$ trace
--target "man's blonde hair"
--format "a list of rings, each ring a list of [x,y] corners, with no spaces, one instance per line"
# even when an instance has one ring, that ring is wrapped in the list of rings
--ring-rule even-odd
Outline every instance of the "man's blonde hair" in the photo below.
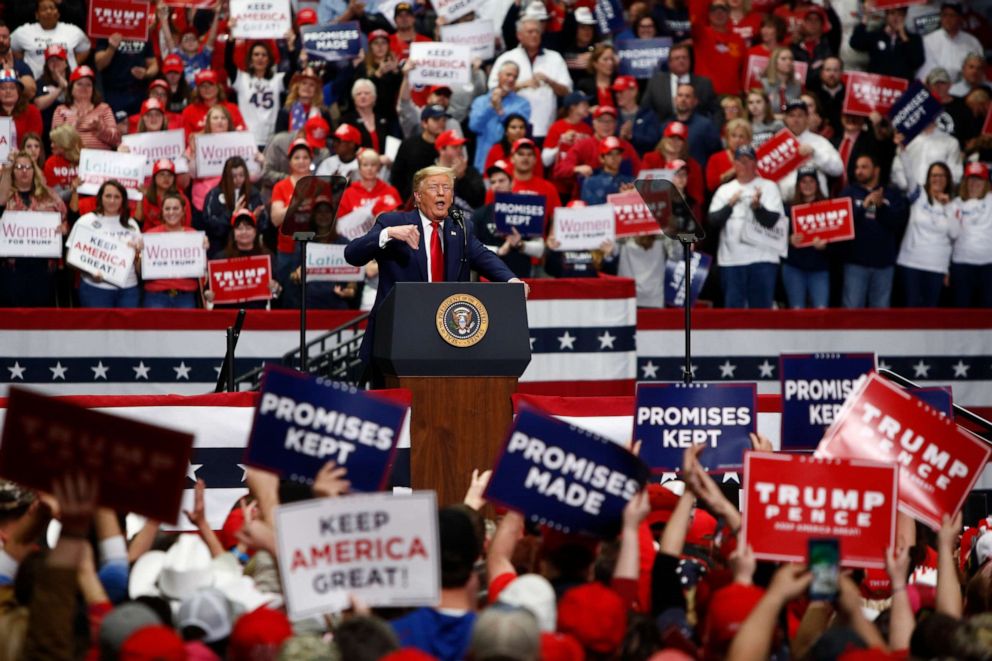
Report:
[[[455,174],[452,168],[441,166],[428,166],[416,172],[413,178],[412,185],[413,191],[419,193],[423,182],[428,178],[435,176],[443,175],[447,176],[451,185],[454,186],[455,180]]]

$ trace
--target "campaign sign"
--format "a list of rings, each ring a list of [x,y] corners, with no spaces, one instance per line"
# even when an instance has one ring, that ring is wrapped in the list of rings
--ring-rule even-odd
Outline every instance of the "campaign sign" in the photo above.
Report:
[[[950,387],[942,387],[935,386],[929,387],[906,388],[907,392],[920,399],[939,412],[951,418],[954,416],[952,391]]]
[[[918,81],[913,81],[901,97],[897,99],[889,111],[889,115],[894,130],[904,135],[904,144],[907,144],[942,114],[943,108],[940,102]]]
[[[818,447],[816,455],[831,458],[865,459],[896,464],[899,468],[899,509],[934,529],[940,527],[943,514],[952,515],[958,511],[985,467],[990,453],[989,446],[959,427],[951,420],[922,401],[876,374],[872,373],[867,376],[852,393]]]
[[[123,135],[122,144],[128,147],[131,154],[143,155],[147,160],[145,172],[145,176],[151,176],[154,163],[162,159],[167,159],[175,161],[185,155],[186,140],[182,129],[176,129],[165,131],[156,131]]]
[[[860,460],[827,460],[793,454],[748,452],[745,456],[742,495],[742,546],[751,546],[757,559],[783,562],[807,562],[809,540],[815,538],[834,538],[839,540],[841,563],[847,567],[884,568],[885,550],[893,545],[895,536],[897,492],[897,472],[893,464]]]
[[[648,79],[663,65],[667,63],[670,49],[672,45],[672,39],[668,37],[660,37],[651,39],[643,39],[621,40],[617,41],[617,54],[619,58],[619,73],[623,75],[631,75],[638,79]]]
[[[858,379],[875,369],[875,355],[870,353],[848,353],[844,354],[782,354],[779,359],[780,389],[782,398],[781,433],[781,450],[810,450],[815,448],[823,436],[824,431],[834,422],[845,400],[855,388]]]
[[[98,482],[98,504],[122,513],[131,512],[165,523],[175,523],[179,517],[182,493],[189,483],[187,471],[192,453],[193,435],[110,415],[12,386],[9,391],[6,417],[0,442],[0,476],[31,488],[51,492],[54,478],[73,473],[84,473]]]
[[[845,96],[843,101],[842,112],[849,114],[868,116],[874,111],[885,115],[907,89],[908,83],[905,79],[853,71],[848,73]]]
[[[665,266],[665,278],[664,291],[666,307],[680,307],[684,306],[685,288],[685,263],[683,258],[679,260],[667,260]],[[691,258],[690,271],[690,299],[689,306],[694,306],[705,282],[713,262],[713,258],[707,254],[693,251]]]
[[[607,203],[613,207],[615,226],[615,238],[650,235],[660,235],[662,231],[660,226],[641,196],[636,190],[607,195]]]
[[[494,218],[497,232],[506,235],[512,234],[513,229],[523,236],[543,236],[545,214],[546,198],[542,195],[521,194],[502,192],[497,192],[494,197]]]
[[[205,233],[196,231],[152,232],[143,235],[143,246],[141,262],[141,277],[146,280],[181,278],[201,278],[206,271],[206,251],[204,247]]]
[[[14,125],[12,117],[0,117],[0,162],[5,163],[9,160],[13,138],[13,131]]]
[[[777,182],[795,169],[807,158],[799,153],[800,143],[788,128],[783,128],[770,139],[759,147],[756,152],[758,174],[762,177]]]
[[[769,58],[768,56],[754,54],[748,56],[745,69],[745,83],[744,90],[750,90],[756,88],[762,88],[761,78],[764,76],[768,66]],[[794,64],[794,80],[804,88],[808,70],[808,62],[795,61]]]
[[[469,46],[461,44],[450,44],[435,42],[415,42],[410,45],[409,59],[415,63],[415,67],[409,72],[409,84],[414,85],[445,85],[451,87],[470,84],[472,54]]]
[[[346,468],[352,491],[377,491],[386,486],[396,443],[408,408],[337,382],[330,381],[284,368],[269,366],[265,372],[244,463],[278,473],[281,477],[309,484],[328,460]]]
[[[335,228],[338,235],[350,240],[363,236],[370,230],[374,223],[373,207],[375,203],[373,202],[365,206],[359,207],[348,213],[343,216],[337,218],[335,222]]]
[[[0,218],[0,257],[60,258],[62,254],[63,238],[62,231],[62,216],[57,212],[44,212],[7,210]]]
[[[791,210],[792,232],[803,236],[803,240],[796,247],[812,246],[817,238],[830,242],[850,240],[854,238],[853,210],[851,198],[832,198],[826,200],[793,206]]]
[[[596,0],[594,8],[594,14],[598,31],[599,33],[604,35],[618,32],[624,29],[625,25],[623,13],[623,8],[619,0]]]
[[[135,259],[135,249],[123,239],[104,233],[82,224],[75,224],[67,242],[68,250],[66,256],[67,263],[90,275],[101,274],[103,280],[118,287],[125,287]]]
[[[231,36],[236,39],[282,39],[291,28],[290,0],[230,0],[229,8],[232,21]]]
[[[336,61],[353,59],[358,55],[361,48],[361,31],[358,21],[351,21],[338,24],[320,25],[309,25],[301,27],[301,34],[303,49],[310,58],[327,61]]]
[[[90,0],[87,24],[87,35],[92,39],[109,38],[115,34],[119,34],[126,40],[143,41],[147,40],[149,9],[149,2],[141,0]]]
[[[437,606],[440,598],[440,554],[436,497],[431,490],[405,494],[352,494],[340,497],[304,501],[276,507],[275,524],[280,575],[290,618],[296,620],[342,611],[350,607],[352,596],[371,607]]]
[[[755,384],[720,384],[638,383],[636,390],[636,402],[633,438],[641,443],[640,458],[656,473],[675,471],[681,469],[684,451],[695,444],[706,446],[699,457],[702,466],[709,472],[723,472],[737,470],[742,466],[744,452],[751,448],[750,433],[757,430],[757,397]]]
[[[221,133],[199,134],[195,136],[195,157],[196,175],[201,178],[218,176],[222,175],[224,165],[228,159],[234,156],[241,156],[249,165],[250,170],[253,166],[257,167],[256,157],[258,150],[254,134],[248,131],[234,131]]]
[[[247,302],[261,300],[269,300],[271,296],[270,286],[272,277],[271,260],[270,254],[228,259],[210,260],[207,265],[210,288],[214,295],[214,303],[218,304]]]
[[[307,247],[307,275],[308,281],[349,282],[360,282],[364,280],[365,274],[365,267],[349,265],[344,257],[345,245],[310,242]]]
[[[614,239],[614,223],[613,208],[608,204],[583,207],[558,207],[554,209],[554,236],[560,244],[558,250],[563,251],[596,250],[605,241]]]
[[[784,258],[788,252],[788,230],[789,226],[788,219],[784,216],[780,216],[777,222],[771,227],[766,227],[753,218],[746,220],[743,226],[740,237],[740,242],[775,252]]]
[[[482,59],[483,61],[492,59],[495,55],[495,45],[496,33],[491,20],[483,19],[467,22],[442,25],[440,29],[441,42],[470,46],[472,57]]]
[[[445,22],[450,23],[464,15],[477,10],[483,5],[483,0],[432,0],[432,5],[438,17],[445,17]]]
[[[620,530],[623,509],[629,500],[643,488],[650,471],[638,458],[614,442],[541,413],[530,407],[522,407],[511,426],[487,488],[486,499],[568,532],[582,532],[606,537],[615,535]]]
[[[118,181],[126,188],[129,200],[141,201],[142,197],[141,188],[145,178],[146,159],[145,155],[90,149],[81,149],[77,175],[81,181],[78,192],[84,195],[96,195],[101,184],[108,180],[114,179]]]

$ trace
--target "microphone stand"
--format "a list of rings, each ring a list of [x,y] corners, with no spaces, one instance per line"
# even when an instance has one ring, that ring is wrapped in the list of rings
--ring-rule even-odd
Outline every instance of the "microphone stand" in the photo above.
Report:
[[[459,208],[452,206],[449,210],[449,215],[462,230],[463,246],[463,250],[461,255],[458,275],[456,281],[461,281],[461,277],[467,264],[467,255],[468,249],[467,232],[464,220],[463,212]]]
[[[306,343],[307,285],[307,244],[315,238],[315,232],[295,232],[293,236],[294,241],[299,243],[301,250],[301,293],[300,316],[300,350],[299,366],[300,371],[305,373],[308,369],[308,359]]]
[[[683,373],[683,383],[687,385],[691,384],[693,379],[691,360],[691,313],[692,303],[690,299],[691,283],[691,272],[692,254],[691,247],[698,239],[692,232],[679,232],[676,237],[683,249],[684,265],[684,291],[683,295],[684,319],[684,339],[685,343]]]

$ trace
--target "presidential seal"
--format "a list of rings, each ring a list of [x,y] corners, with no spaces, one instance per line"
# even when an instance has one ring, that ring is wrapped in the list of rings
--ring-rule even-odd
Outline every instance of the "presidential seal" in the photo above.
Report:
[[[465,294],[456,294],[447,298],[439,305],[436,315],[436,327],[439,334],[447,343],[457,347],[468,347],[476,344],[483,339],[488,330],[489,323],[488,312],[480,300],[473,296]]]

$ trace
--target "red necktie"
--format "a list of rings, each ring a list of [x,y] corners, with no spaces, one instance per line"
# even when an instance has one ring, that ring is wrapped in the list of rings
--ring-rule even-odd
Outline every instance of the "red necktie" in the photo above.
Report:
[[[847,176],[847,169],[854,142],[849,136],[845,136],[843,139],[839,149],[839,153],[844,167],[842,174],[842,181],[846,184]]]
[[[430,282],[443,282],[445,278],[444,275],[444,258],[441,246],[441,240],[440,236],[441,226],[440,222],[431,221],[432,231],[431,244],[430,248],[431,266]]]

